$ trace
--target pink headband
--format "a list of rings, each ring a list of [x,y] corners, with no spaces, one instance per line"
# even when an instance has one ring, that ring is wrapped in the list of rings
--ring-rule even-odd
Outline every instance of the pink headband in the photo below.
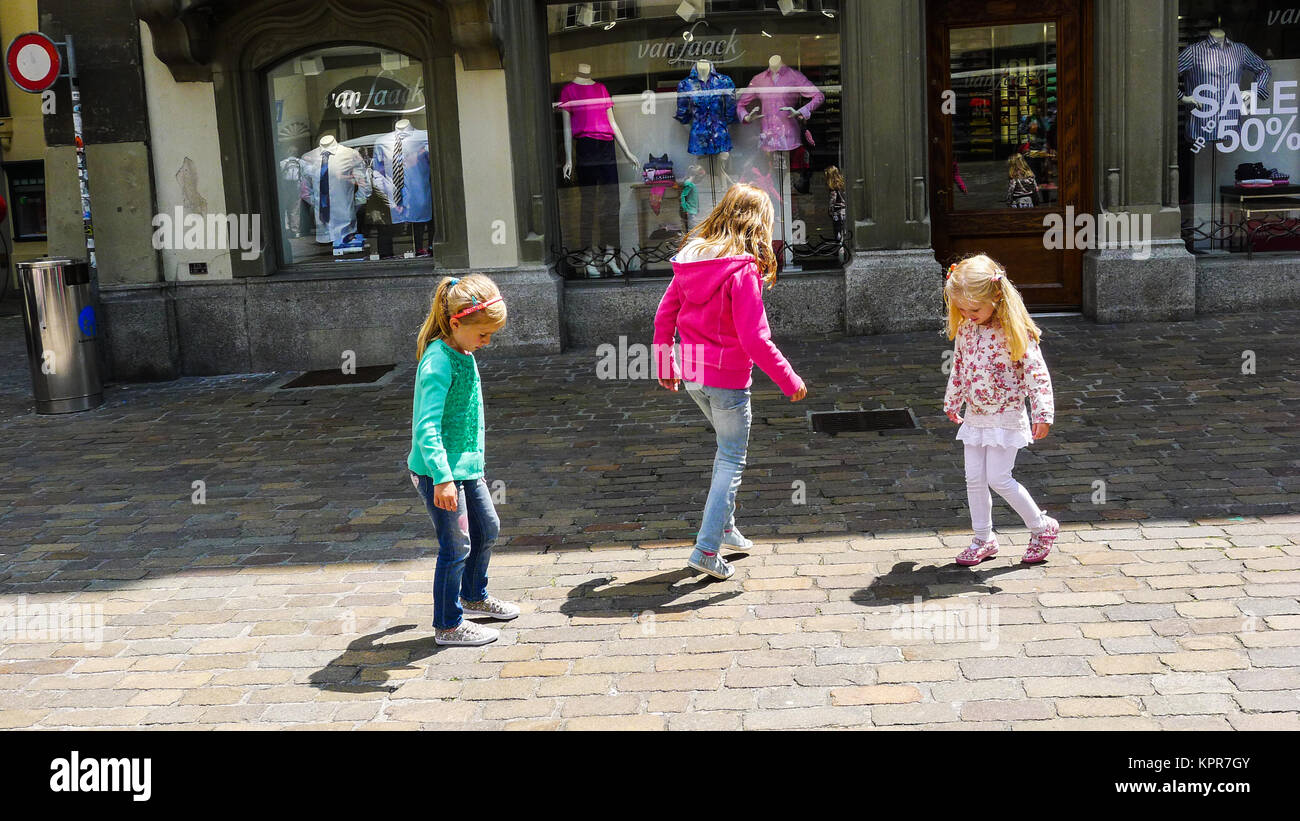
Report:
[[[502,297],[498,296],[481,303],[477,302],[475,298],[470,296],[476,302],[472,306],[453,315],[450,319],[458,319],[470,314],[486,308],[492,305],[503,301]]]

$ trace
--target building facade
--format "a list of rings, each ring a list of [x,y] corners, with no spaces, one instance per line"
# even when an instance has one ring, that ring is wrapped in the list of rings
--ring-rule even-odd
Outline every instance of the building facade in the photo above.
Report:
[[[42,31],[78,42],[100,286],[112,373],[119,379],[337,367],[347,351],[359,366],[407,361],[438,276],[478,270],[496,278],[510,304],[511,322],[493,344],[507,354],[546,353],[628,339],[647,342],[677,240],[735,180],[758,185],[774,199],[782,276],[766,297],[775,335],[870,334],[938,328],[943,271],[951,260],[978,250],[997,257],[1037,311],[1079,311],[1101,323],[1168,319],[1300,304],[1300,194],[1296,83],[1300,76],[1300,11],[1279,0],[741,0],[102,0],[90,16],[78,0],[37,0]],[[69,123],[44,117],[50,255],[85,256]]]

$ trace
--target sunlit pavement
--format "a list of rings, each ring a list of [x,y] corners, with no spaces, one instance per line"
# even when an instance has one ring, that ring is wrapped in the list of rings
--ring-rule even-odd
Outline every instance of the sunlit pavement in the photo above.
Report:
[[[697,728],[873,727],[1300,728],[1300,346],[1294,333],[1300,311],[1181,322],[1100,327],[1081,319],[1045,319],[1044,351],[1056,386],[1057,420],[1051,436],[1021,454],[1016,476],[1065,527],[1047,565],[1021,567],[1026,532],[1000,499],[994,507],[1003,552],[975,570],[951,562],[969,539],[959,447],[942,412],[944,337],[935,333],[782,344],[811,389],[808,401],[790,405],[761,374],[755,380],[753,432],[738,524],[755,543],[728,582],[706,580],[683,567],[706,491],[713,441],[694,404],[649,382],[598,380],[595,350],[523,360],[481,355],[487,405],[489,474],[503,525],[490,588],[525,611],[485,648],[437,648],[432,641],[433,529],[402,468],[409,441],[411,362],[382,387],[281,391],[286,374],[186,379],[154,385],[109,385],[103,408],[68,416],[33,415],[20,319],[0,323],[0,727]],[[810,432],[806,411],[911,408],[921,430],[829,436]]]

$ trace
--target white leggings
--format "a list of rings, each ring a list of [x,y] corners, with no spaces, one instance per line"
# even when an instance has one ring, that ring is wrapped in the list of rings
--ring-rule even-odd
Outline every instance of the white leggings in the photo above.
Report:
[[[972,525],[976,538],[987,541],[992,535],[992,500],[990,489],[997,491],[1020,516],[1031,531],[1036,532],[1044,528],[1043,513],[1034,502],[1027,490],[1014,479],[1011,474],[1019,448],[969,445],[965,444],[965,474]]]

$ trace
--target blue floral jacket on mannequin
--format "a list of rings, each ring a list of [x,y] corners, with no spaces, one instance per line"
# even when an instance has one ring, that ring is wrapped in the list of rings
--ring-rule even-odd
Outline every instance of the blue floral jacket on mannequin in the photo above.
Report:
[[[677,109],[675,119],[691,126],[688,149],[691,155],[713,155],[729,151],[733,148],[728,126],[737,121],[736,108],[737,104],[735,84],[728,76],[711,71],[706,82],[700,79],[697,67],[693,66],[688,77],[680,82],[677,89]]]

